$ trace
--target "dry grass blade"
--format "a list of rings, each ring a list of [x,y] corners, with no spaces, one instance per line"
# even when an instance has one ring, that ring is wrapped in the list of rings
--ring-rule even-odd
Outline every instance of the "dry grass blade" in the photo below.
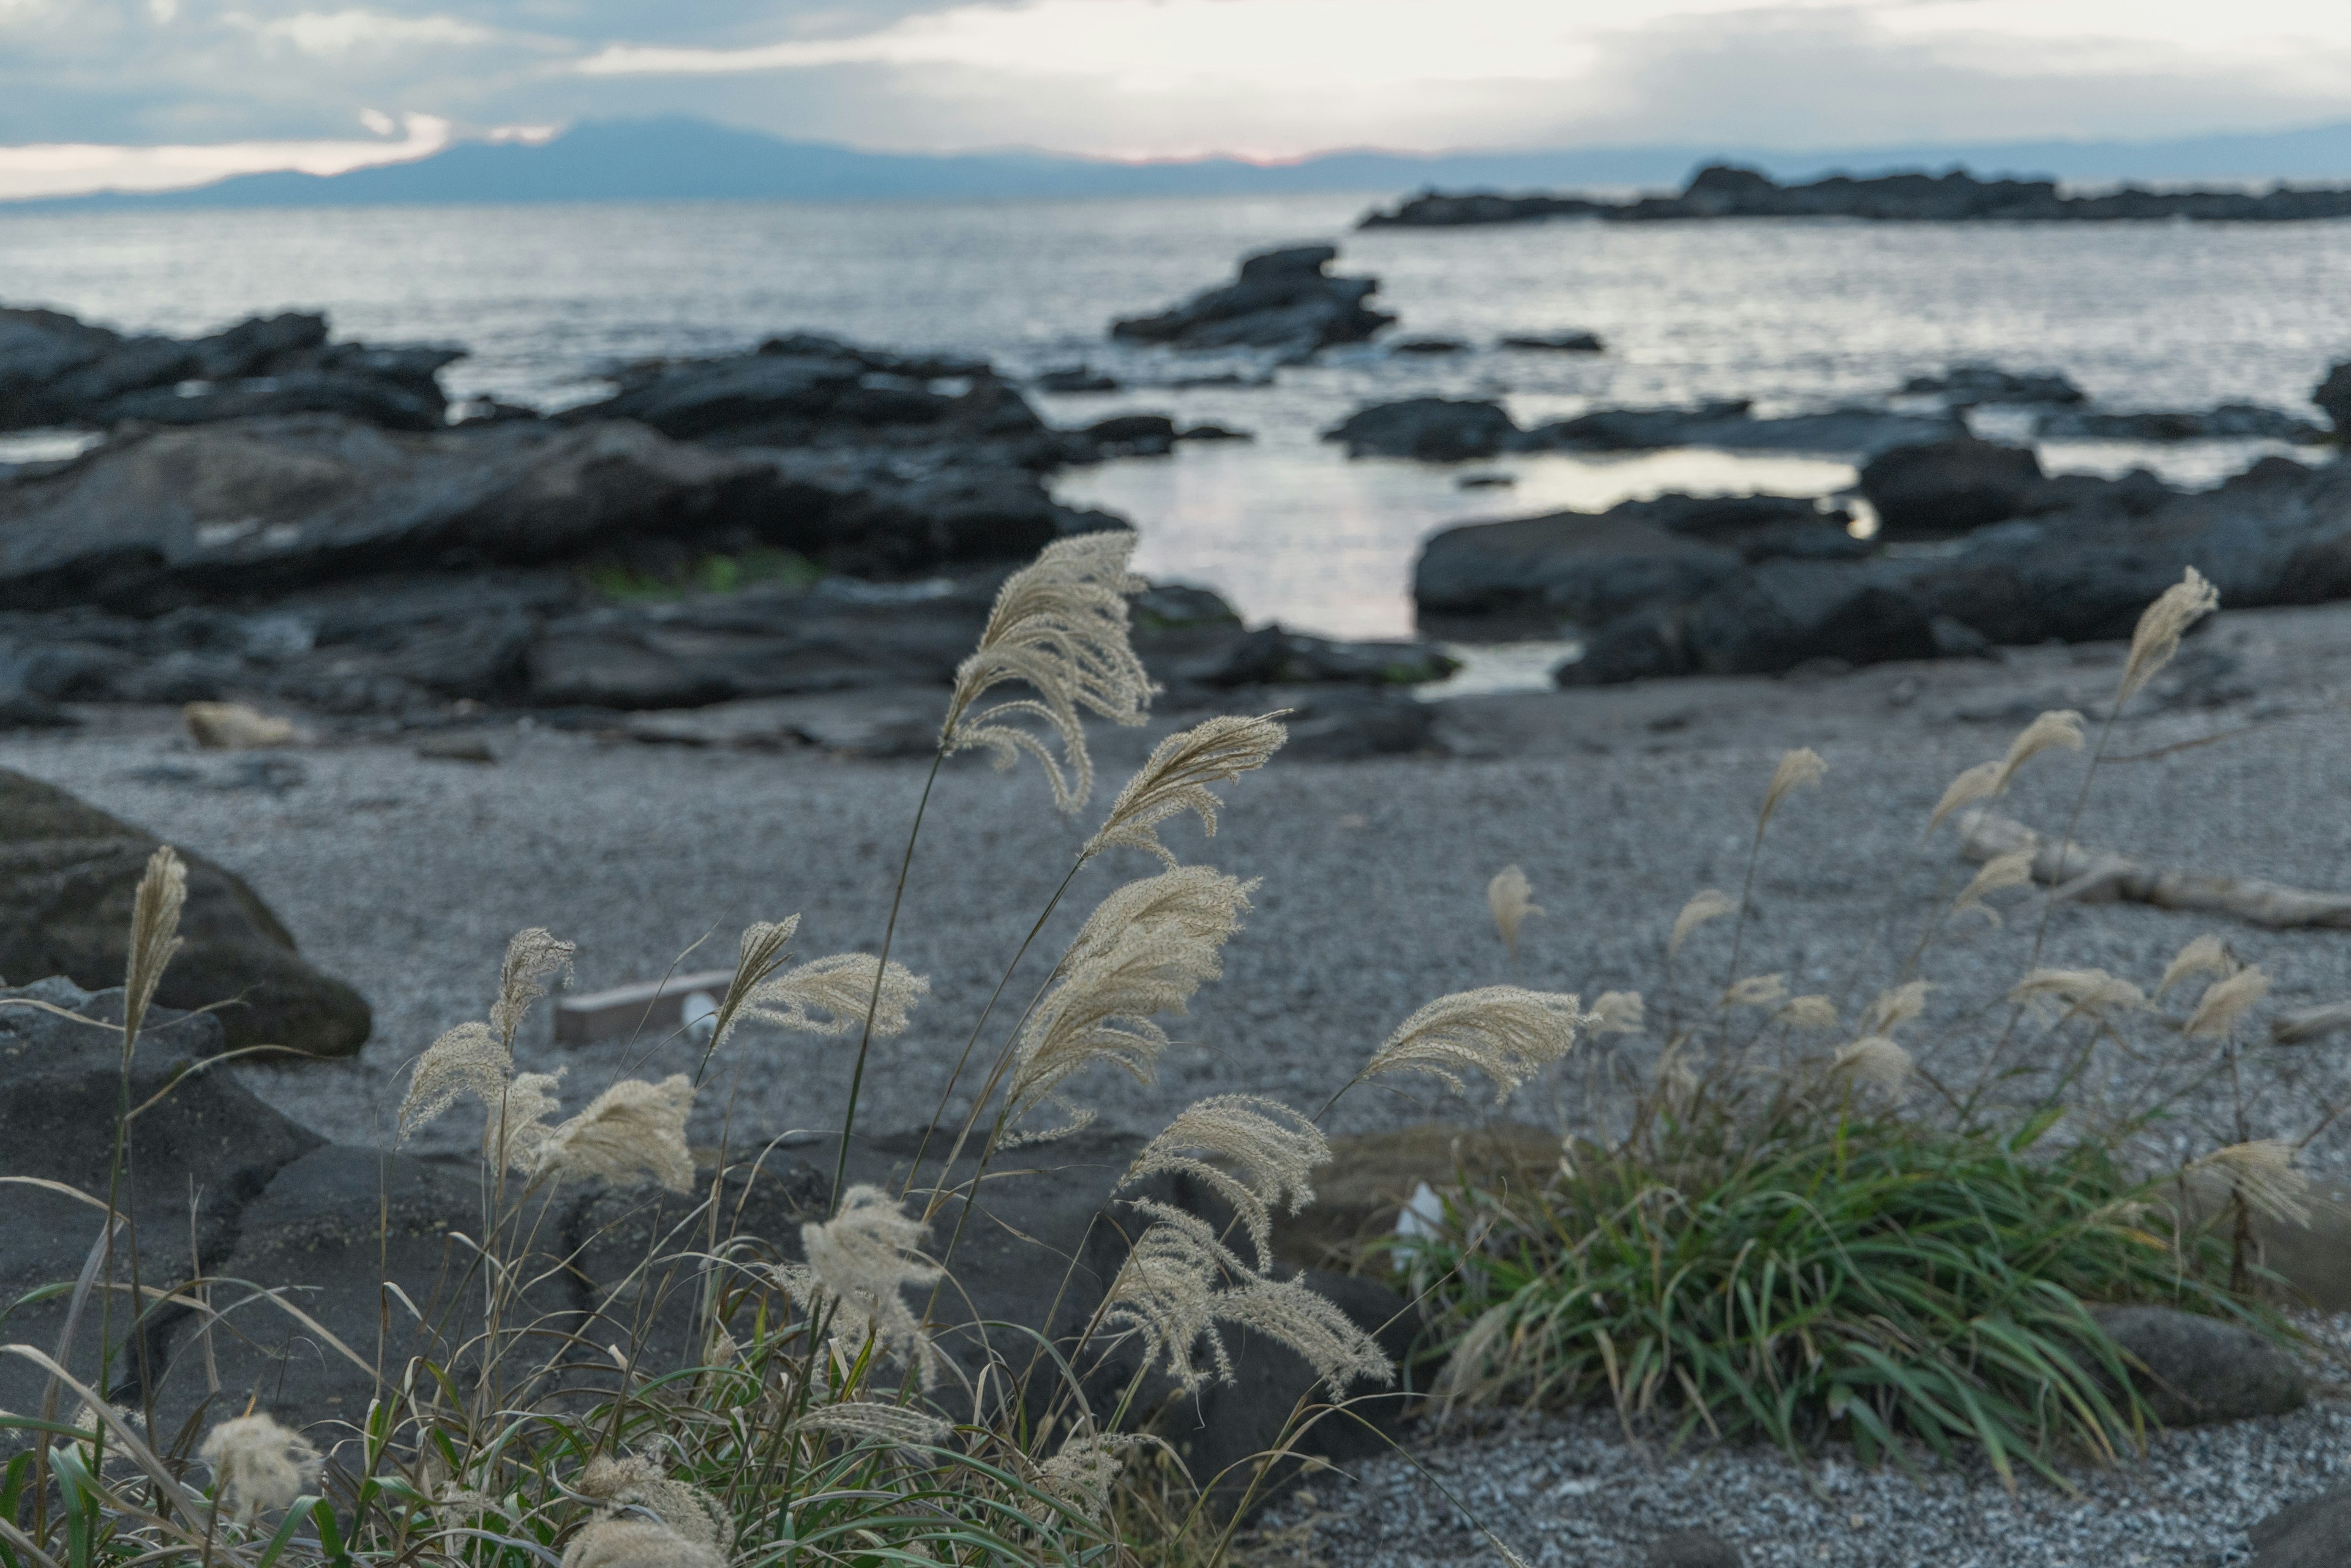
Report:
[[[1539,992],[1515,987],[1492,987],[1450,995],[1429,1003],[1405,1020],[1374,1054],[1359,1076],[1365,1079],[1400,1071],[1424,1071],[1447,1082],[1457,1092],[1468,1092],[1462,1073],[1475,1070],[1496,1084],[1499,1105],[1541,1068],[1566,1056],[1580,1031],[1595,1026],[1597,1019],[1582,1011],[1578,998],[1572,994]]]
[[[2233,1030],[2245,1013],[2265,998],[2271,988],[2270,978],[2259,966],[2249,966],[2209,986],[2181,1031],[2189,1039],[2225,1037]]]
[[[1667,948],[1668,957],[1677,955],[1689,935],[1700,925],[1732,913],[1738,906],[1736,901],[1720,890],[1709,888],[1702,890],[1688,900],[1677,915],[1672,928]]]
[[[1271,1270],[1271,1216],[1278,1207],[1295,1213],[1312,1201],[1311,1171],[1330,1157],[1330,1145],[1321,1130],[1301,1113],[1265,1097],[1229,1093],[1204,1099],[1185,1109],[1136,1156],[1120,1185],[1123,1186],[1158,1173],[1182,1173],[1193,1176],[1230,1202],[1255,1245],[1260,1271]]]
[[[2219,608],[2217,590],[2192,567],[2187,569],[2180,582],[2165,591],[2143,613],[2134,632],[2126,665],[2114,702],[2117,709],[2145,686],[2175,655],[2183,634]]]
[[[1991,798],[1998,793],[2003,772],[2002,762],[1994,760],[1970,767],[1955,777],[1930,814],[1925,835],[1930,837],[1944,820],[1963,808]]]
[[[1117,845],[1144,850],[1172,868],[1178,862],[1158,839],[1158,826],[1187,810],[1198,815],[1206,837],[1215,836],[1222,800],[1208,787],[1263,766],[1287,739],[1287,730],[1276,714],[1256,716],[1218,716],[1165,738],[1115,799],[1102,825],[1081,852],[1087,858]]]
[[[1786,751],[1776,767],[1759,811],[1757,832],[1761,833],[1785,799],[1796,789],[1816,786],[1826,773],[1826,763],[1817,753],[1808,747]]]
[[[1489,906],[1499,933],[1514,960],[1518,956],[1520,931],[1528,916],[1544,912],[1532,900],[1531,883],[1520,867],[1514,864],[1505,868],[1490,880],[1486,892]]]
[[[2035,880],[2054,885],[2056,899],[2084,903],[2129,899],[2171,909],[2226,914],[2270,928],[2320,927],[2351,928],[2351,894],[2316,892],[2252,878],[2219,875],[2153,864],[2114,851],[2044,838],[2022,822],[1983,809],[1962,817],[1962,852],[1978,859],[2023,850],[2032,852]]]
[[[152,854],[135,894],[126,969],[123,1030],[127,1047],[136,1039],[165,969],[181,945],[178,928],[186,896],[185,866],[172,847],[162,846]]]
[[[941,735],[943,752],[985,748],[1007,768],[1024,751],[1037,758],[1048,775],[1060,810],[1075,811],[1092,792],[1092,772],[1081,709],[1125,726],[1140,724],[1155,687],[1130,643],[1128,597],[1148,585],[1126,567],[1135,542],[1133,534],[1120,529],[1057,541],[1003,584],[976,651],[960,664]],[[1038,696],[977,708],[987,693],[1011,681],[1028,685]],[[1037,733],[1011,720],[1040,719],[1061,744],[1057,760]]]
[[[862,1026],[870,1003],[873,1009],[872,1036],[892,1039],[909,1028],[911,1009],[929,992],[929,981],[893,961],[883,967],[876,990],[876,956],[854,953],[821,957],[756,984],[748,993],[743,1015],[803,1032],[837,1038]]]

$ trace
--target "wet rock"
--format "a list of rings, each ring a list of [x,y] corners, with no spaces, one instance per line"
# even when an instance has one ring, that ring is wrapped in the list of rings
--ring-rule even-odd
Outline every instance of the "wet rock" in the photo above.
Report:
[[[2313,391],[2312,400],[2327,417],[2338,441],[2345,439],[2346,433],[2351,433],[2351,361],[2332,363],[2326,375]]]
[[[1177,442],[1202,442],[1252,441],[1256,438],[1251,432],[1237,430],[1212,423],[1204,423],[1185,428],[1177,432],[1175,438]]]
[[[1339,254],[1333,246],[1311,245],[1259,253],[1244,259],[1236,282],[1208,290],[1178,307],[1156,315],[1116,320],[1110,329],[1113,340],[1147,344],[1165,344],[1186,350],[1254,349],[1301,358],[1330,345],[1365,340],[1395,319],[1364,303],[1377,288],[1376,278],[1330,277],[1325,268]]]
[[[1579,353],[1596,353],[1604,351],[1605,345],[1598,334],[1588,330],[1565,329],[1547,334],[1527,334],[1505,336],[1499,340],[1501,348],[1527,350]]]
[[[1952,418],[1896,413],[1856,407],[1780,417],[1757,417],[1744,400],[1706,404],[1695,409],[1642,408],[1603,409],[1536,428],[1524,437],[1525,449],[1601,451],[1651,450],[1682,446],[1734,450],[1875,453],[1903,444],[1935,441],[1965,434]]]
[[[1085,428],[1083,436],[1108,455],[1158,455],[1171,451],[1177,435],[1175,424],[1167,416],[1155,413],[1131,413],[1105,419]]]
[[[158,841],[43,782],[0,770],[0,973],[14,977],[60,974],[88,987],[116,981],[124,973],[130,917],[135,889]],[[318,971],[299,956],[292,937],[256,894],[232,873],[184,850],[189,888],[181,927],[183,944],[155,992],[162,1004],[179,1009],[217,1008],[226,1046],[274,1044],[320,1057],[357,1052],[371,1030],[369,1006],[351,988]]]
[[[2247,1533],[2255,1551],[2249,1568],[2335,1568],[2351,1560],[2351,1485],[2344,1485],[2286,1506],[2252,1526]]]
[[[1616,508],[1603,514],[1565,513],[1451,528],[1430,538],[1415,567],[1414,591],[1424,628],[1450,620],[1475,620],[1497,636],[1508,629],[1544,635],[1564,622],[1593,629],[1654,602],[1685,602],[1740,570],[1742,558],[1734,551],[1692,538],[1656,521]]]
[[[1859,487],[1878,514],[1881,538],[1891,540],[1948,537],[2019,515],[2042,482],[2042,469],[2032,451],[1963,437],[1923,444],[1901,445],[1881,454],[1862,468]]]
[[[1907,395],[1937,395],[1955,408],[1986,404],[2081,404],[2087,396],[2071,379],[2058,372],[2012,372],[1981,361],[1950,365],[1944,375],[1912,377],[1900,390]]]
[[[2044,439],[2113,440],[2165,443],[2215,439],[2268,439],[2308,444],[2327,441],[2328,431],[2311,422],[2262,405],[2234,402],[2220,404],[2209,411],[2111,413],[2069,410],[2044,415],[2036,422],[2035,435]]]
[[[57,729],[73,727],[79,721],[44,696],[27,690],[0,691],[0,732],[33,729]]]
[[[1093,371],[1088,366],[1080,365],[1050,370],[1038,375],[1030,383],[1035,390],[1047,392],[1067,394],[1115,392],[1121,389],[1121,383],[1112,377]]]
[[[1442,337],[1416,337],[1394,341],[1388,345],[1390,353],[1419,356],[1453,354],[1467,351],[1469,346],[1460,340]]]
[[[1343,443],[1350,457],[1380,455],[1446,462],[1489,457],[1512,446],[1521,434],[1508,413],[1497,402],[1427,397],[1371,406],[1359,410],[1336,427],[1323,433],[1322,440]]]
[[[2138,1389],[2156,1418],[2169,1427],[2282,1414],[2301,1406],[2308,1397],[2307,1382],[2299,1365],[2284,1351],[2242,1325],[2165,1307],[2136,1306],[2093,1310],[2097,1323],[2129,1355],[2144,1365],[2144,1372],[2136,1375]]]
[[[1681,612],[1670,609],[1643,609],[1609,622],[1588,639],[1582,657],[1562,664],[1553,674],[1554,684],[1563,688],[1601,685],[1688,674],[1691,667]]]
[[[1359,228],[1446,226],[1537,221],[1558,217],[1590,215],[1604,211],[1610,204],[1580,198],[1545,195],[1511,196],[1488,192],[1450,193],[1427,190],[1402,202],[1392,211],[1374,211],[1359,220]]]
[[[1331,682],[1371,685],[1404,685],[1442,679],[1459,666],[1426,643],[1334,641],[1287,631],[1274,624],[1233,639],[1209,656],[1171,670],[1172,678],[1213,687]]]

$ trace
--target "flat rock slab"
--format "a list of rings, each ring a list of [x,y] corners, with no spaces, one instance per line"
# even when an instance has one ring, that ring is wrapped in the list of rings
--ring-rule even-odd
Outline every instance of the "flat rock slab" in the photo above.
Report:
[[[137,885],[159,841],[47,784],[0,769],[0,974],[25,979],[59,974],[89,988],[118,983],[125,971],[130,919]],[[313,968],[298,954],[293,938],[256,894],[231,872],[185,852],[189,890],[180,925],[183,945],[165,972],[156,996],[164,1006],[182,1009],[216,1008],[225,1047],[276,1045],[319,1056],[350,1056],[367,1040],[372,1024],[368,1005],[352,988]]]
[[[2351,1486],[2339,1486],[2323,1494],[2292,1504],[2252,1526],[2248,1533],[2256,1550],[2249,1568],[2340,1568],[2351,1560]]]

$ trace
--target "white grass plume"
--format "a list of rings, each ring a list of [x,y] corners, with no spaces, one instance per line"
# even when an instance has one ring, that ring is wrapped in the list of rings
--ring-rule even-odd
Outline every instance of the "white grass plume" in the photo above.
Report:
[[[1839,1018],[1835,1004],[1826,995],[1811,994],[1792,998],[1773,1014],[1772,1022],[1795,1030],[1813,1032],[1833,1030],[1838,1027]]]
[[[1014,1123],[1052,1096],[1067,1080],[1095,1062],[1108,1062],[1144,1084],[1155,1081],[1157,1061],[1170,1040],[1154,1015],[1181,1015],[1198,987],[1221,976],[1221,948],[1237,929],[1256,885],[1202,866],[1180,866],[1114,889],[1086,920],[1065,956],[1059,978],[1020,1031],[1007,1095],[1007,1124]]]
[[[2199,975],[2224,977],[2233,972],[2237,966],[2222,939],[2209,934],[2195,938],[2181,947],[2168,965],[2153,994],[2158,999],[2182,980]]]
[[[1092,792],[1093,771],[1083,731],[1081,708],[1121,725],[1140,725],[1155,688],[1130,643],[1128,598],[1148,585],[1127,569],[1135,540],[1132,532],[1119,529],[1058,540],[1004,582],[975,652],[960,664],[940,737],[944,752],[985,748],[1006,768],[1024,751],[1037,758],[1048,776],[1060,810],[1078,810]],[[1010,681],[1027,684],[1037,696],[976,706],[989,691]],[[1059,740],[1062,755],[1057,759],[1037,732],[1011,720],[1040,719]]]
[[[1880,1034],[1859,1038],[1838,1049],[1830,1071],[1849,1076],[1855,1082],[1874,1086],[1898,1102],[1907,1095],[1914,1068],[1909,1053],[1892,1038]]]
[[[1932,987],[1929,982],[1915,979],[1880,992],[1863,1012],[1859,1031],[1864,1035],[1886,1035],[1918,1017],[1924,1009],[1926,998]]]
[[[2146,999],[2138,986],[2095,967],[2073,969],[2043,967],[2032,970],[2011,993],[2011,999],[2033,1004],[2046,1015],[2053,1010],[2103,1018],[2107,1014],[2137,1009]]]
[[[469,1095],[492,1107],[494,1117],[505,1097],[512,1068],[513,1040],[532,1002],[547,994],[546,977],[559,969],[568,974],[575,947],[540,928],[528,928],[511,939],[502,963],[499,991],[486,1020],[467,1022],[444,1032],[418,1058],[396,1119],[399,1140],[442,1114],[460,1097]],[[498,1136],[489,1144],[493,1155],[510,1140]]]
[[[1720,890],[1708,888],[1692,896],[1678,914],[1673,925],[1667,949],[1668,957],[1675,956],[1690,934],[1700,925],[1731,913],[1738,907],[1737,902]]]
[[[1230,1382],[1234,1374],[1229,1354],[1216,1331],[1213,1298],[1218,1282],[1228,1274],[1246,1275],[1246,1265],[1219,1241],[1215,1227],[1196,1215],[1153,1202],[1138,1200],[1130,1205],[1154,1221],[1134,1242],[1107,1294],[1100,1326],[1108,1334],[1134,1333],[1142,1341],[1144,1367],[1157,1364],[1187,1393],[1212,1380]]]
[[[1359,1076],[1365,1079],[1400,1071],[1424,1071],[1443,1081],[1458,1092],[1468,1092],[1462,1074],[1474,1070],[1496,1083],[1498,1105],[1545,1066],[1567,1055],[1581,1030],[1594,1027],[1597,1019],[1583,1012],[1576,995],[1540,992],[1516,987],[1490,987],[1442,997],[1423,1007],[1402,1023],[1370,1060]]]
[[[715,1015],[709,1046],[711,1053],[725,1044],[755,988],[769,979],[788,958],[787,947],[801,919],[797,913],[779,922],[757,922],[745,929],[738,941],[738,962]]]
[[[766,979],[749,988],[742,1015],[796,1030],[823,1036],[841,1036],[861,1028],[875,995],[875,956],[853,952],[820,957]],[[872,1031],[876,1038],[893,1038],[909,1028],[911,1009],[929,992],[930,982],[893,960],[883,967]]]
[[[813,1406],[791,1424],[793,1430],[820,1432],[846,1437],[853,1441],[880,1443],[902,1447],[935,1446],[946,1441],[954,1432],[950,1423],[921,1408],[869,1399],[859,1399]]]
[[[1271,1216],[1278,1207],[1294,1214],[1313,1200],[1312,1168],[1331,1158],[1328,1142],[1322,1131],[1301,1113],[1260,1095],[1228,1094],[1207,1097],[1185,1109],[1138,1154],[1120,1185],[1123,1186],[1157,1173],[1185,1173],[1198,1179],[1230,1203],[1254,1242],[1260,1272],[1271,1270]]]
[[[686,1541],[713,1548],[723,1557],[736,1541],[735,1521],[720,1501],[700,1487],[671,1478],[654,1459],[643,1455],[606,1456],[591,1458],[582,1469],[576,1490],[612,1505],[642,1508],[658,1515],[662,1525]]]
[[[1813,748],[1802,747],[1785,751],[1776,768],[1759,811],[1757,831],[1760,834],[1786,798],[1799,789],[1817,786],[1827,771],[1825,761]]]
[[[2181,1030],[2184,1036],[2190,1039],[2222,1038],[2233,1030],[2245,1013],[2265,998],[2271,988],[2270,978],[2259,966],[2249,966],[2210,984],[2205,990],[2195,1009]]]
[[[593,1099],[584,1110],[550,1131],[531,1155],[530,1174],[559,1181],[597,1178],[618,1185],[644,1176],[673,1193],[686,1194],[694,1186],[694,1164],[684,1134],[695,1091],[690,1077],[680,1072],[658,1083],[629,1079],[611,1085]]]
[[[658,1521],[633,1515],[604,1515],[592,1520],[573,1537],[561,1560],[561,1568],[726,1568],[726,1558],[713,1546],[689,1540]]]
[[[308,1439],[265,1413],[254,1413],[222,1421],[208,1430],[198,1450],[198,1458],[212,1469],[221,1500],[230,1505],[236,1522],[248,1523],[257,1512],[287,1509],[316,1482],[321,1464],[320,1454]]]
[[[2041,713],[2015,737],[2003,758],[1976,765],[1957,774],[1931,813],[1926,832],[1930,837],[1944,820],[1961,808],[2004,794],[2026,762],[2050,749],[2083,750],[2082,715],[2073,710],[2051,710]]]
[[[1144,850],[1172,868],[1178,861],[1158,838],[1159,826],[1187,810],[1198,815],[1205,836],[1214,838],[1223,800],[1208,787],[1263,766],[1286,740],[1288,731],[1275,714],[1256,716],[1219,716],[1165,738],[1115,799],[1102,827],[1081,851],[1088,858],[1115,845]]]
[[[1334,1398],[1344,1398],[1351,1385],[1360,1379],[1385,1386],[1395,1381],[1395,1368],[1374,1338],[1356,1325],[1335,1303],[1311,1289],[1303,1274],[1284,1281],[1257,1278],[1211,1297],[1211,1310],[1217,1320],[1269,1336],[1286,1345],[1306,1360]]]
[[[1533,904],[1531,885],[1521,867],[1512,863],[1495,875],[1488,884],[1487,898],[1498,932],[1514,961],[1518,955],[1520,932],[1528,915],[1544,913],[1540,905]]]
[[[2000,913],[1984,901],[1992,894],[2031,884],[2034,852],[2025,849],[2001,854],[1986,862],[1950,905],[1950,915],[1955,917],[1971,913],[1980,915],[1995,928],[2002,923]]]
[[[484,1138],[485,1158],[493,1168],[507,1167],[529,1176],[538,1169],[539,1158],[552,1133],[551,1123],[561,1108],[556,1091],[565,1068],[552,1073],[517,1072],[485,1100],[489,1113]]]
[[[1775,1007],[1788,998],[1784,973],[1772,973],[1741,977],[1731,984],[1718,1001],[1718,1009],[1727,1009],[1737,1007],[1760,1008]]]
[[[2216,589],[2192,567],[2187,569],[2180,582],[2166,590],[2143,613],[2137,625],[2115,700],[2117,709],[2143,688],[2175,655],[2183,634],[2220,606]]]
[[[1113,1491],[1127,1452],[1157,1440],[1141,1434],[1099,1432],[1088,1425],[1072,1431],[1051,1458],[1033,1466],[1033,1479],[1040,1489],[1099,1523],[1111,1513]]]
[[[2250,1207],[2269,1217],[2304,1227],[2310,1223],[2309,1176],[2297,1167],[2300,1147],[2290,1141],[2274,1139],[2248,1142],[2224,1147],[2184,1167],[2183,1176],[2206,1176],[2227,1181]]]
[[[135,893],[126,967],[123,1029],[126,1043],[136,1039],[164,971],[181,946],[178,930],[186,896],[186,867],[173,849],[163,845],[152,853]]]
[[[532,1002],[548,995],[547,978],[559,970],[569,978],[577,946],[557,938],[544,928],[528,928],[512,937],[502,963],[499,993],[487,1016],[490,1028],[509,1048]]]
[[[801,1230],[806,1264],[782,1264],[771,1271],[777,1283],[814,1312],[830,1303],[834,1312],[834,1334],[854,1346],[870,1335],[879,1347],[914,1364],[926,1388],[935,1380],[935,1352],[901,1293],[904,1287],[934,1285],[945,1272],[920,1251],[926,1230],[922,1221],[905,1214],[900,1203],[879,1187],[860,1184],[846,1190],[838,1213],[828,1221],[805,1225]]]
[[[1643,994],[1637,991],[1608,991],[1601,994],[1593,1004],[1593,1033],[1639,1034],[1646,1029],[1646,1010]]]

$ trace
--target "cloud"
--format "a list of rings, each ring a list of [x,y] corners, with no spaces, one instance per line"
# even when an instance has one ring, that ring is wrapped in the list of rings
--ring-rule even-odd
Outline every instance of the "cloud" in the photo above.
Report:
[[[499,40],[497,31],[445,16],[406,16],[355,8],[331,12],[305,11],[266,20],[241,11],[224,15],[224,22],[248,28],[264,42],[286,43],[303,54],[323,57],[343,57],[360,50],[479,45]]]
[[[238,173],[290,169],[327,175],[370,164],[428,156],[449,143],[449,122],[431,116],[410,115],[398,140],[238,142],[134,147],[84,143],[56,143],[0,147],[0,196],[23,197],[70,193],[98,189],[133,191],[173,188]]]

